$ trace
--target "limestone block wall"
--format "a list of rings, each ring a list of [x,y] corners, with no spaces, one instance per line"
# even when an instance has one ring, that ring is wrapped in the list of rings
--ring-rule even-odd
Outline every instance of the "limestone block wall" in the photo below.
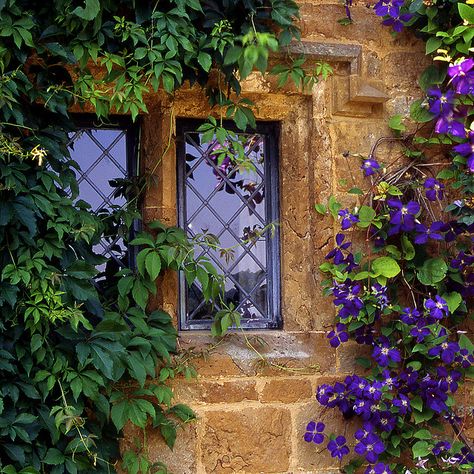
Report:
[[[423,43],[405,33],[394,38],[364,2],[356,2],[352,9],[354,24],[345,28],[336,22],[345,14],[339,0],[300,0],[302,43],[293,47],[293,54],[303,53],[312,61],[325,60],[332,64],[335,74],[327,81],[318,83],[310,92],[303,94],[292,89],[277,91],[272,83],[255,74],[245,83],[244,94],[256,103],[258,120],[280,121],[281,270],[283,330],[246,333],[260,353],[283,369],[263,365],[258,354],[247,346],[242,333],[236,333],[216,347],[207,332],[182,332],[179,345],[197,356],[193,360],[200,376],[194,381],[177,380],[174,387],[177,400],[191,405],[198,414],[198,422],[188,425],[179,433],[175,449],[171,452],[152,429],[148,434],[148,447],[151,458],[166,461],[174,474],[235,473],[303,473],[338,472],[338,463],[321,447],[305,444],[302,438],[307,421],[313,419],[325,421],[330,431],[350,437],[351,428],[334,410],[323,411],[314,398],[315,386],[342,378],[354,369],[355,345],[346,344],[334,351],[327,342],[326,333],[334,321],[334,309],[329,298],[322,297],[318,267],[331,247],[336,228],[314,211],[314,204],[353,185],[349,177],[350,170],[360,180],[359,161],[344,157],[347,151],[367,154],[378,137],[388,134],[386,119],[396,113],[406,114],[411,100],[420,94],[416,80],[426,65]],[[157,218],[176,224],[176,167],[173,131],[176,118],[206,118],[210,111],[200,90],[181,90],[173,100],[157,95],[149,98],[149,114],[143,117],[141,158],[143,170],[152,171],[156,179],[146,198],[143,211],[146,221]],[[173,315],[177,315],[177,280],[172,275],[163,277],[157,302]],[[124,443],[129,443],[134,434],[131,428]],[[266,342],[259,346],[256,336]]]

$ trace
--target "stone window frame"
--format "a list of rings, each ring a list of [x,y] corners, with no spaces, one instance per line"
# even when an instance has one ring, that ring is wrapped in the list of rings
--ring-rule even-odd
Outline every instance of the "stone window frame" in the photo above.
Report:
[[[241,325],[243,329],[282,329],[283,323],[281,311],[280,243],[279,221],[280,217],[280,200],[279,179],[280,121],[257,121],[257,126],[255,130],[250,130],[246,133],[256,133],[265,137],[265,156],[269,158],[265,163],[265,169],[264,186],[267,191],[266,210],[266,224],[277,222],[273,237],[267,237],[266,250],[267,313],[264,317],[253,320],[243,320]],[[205,120],[180,118],[176,122],[177,205],[178,219],[178,225],[184,226],[186,217],[185,204],[185,179],[183,171],[183,163],[185,152],[184,134],[194,132]],[[212,320],[195,321],[189,320],[186,310],[186,300],[187,288],[184,276],[182,272],[179,277],[178,292],[179,296],[178,311],[179,329],[184,331],[195,330],[209,330]],[[224,122],[225,127],[237,133],[240,131],[230,122]]]

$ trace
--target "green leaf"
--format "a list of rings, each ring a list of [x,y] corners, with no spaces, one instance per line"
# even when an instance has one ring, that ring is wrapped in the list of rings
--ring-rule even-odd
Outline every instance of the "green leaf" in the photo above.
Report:
[[[420,397],[418,396],[417,396],[410,400],[411,407],[421,412],[423,409],[423,403]]]
[[[458,5],[457,3],[459,13],[462,19],[466,21],[471,25],[474,25],[474,8],[471,7],[464,3],[459,2]]]
[[[425,261],[422,266],[417,273],[417,277],[420,282],[425,285],[429,285],[434,286],[445,278],[448,268],[444,260],[440,258],[432,258]]]
[[[423,440],[427,440],[432,439],[433,435],[432,434],[429,430],[423,429],[421,429],[416,432],[415,432],[413,436],[418,439]]]
[[[409,238],[405,235],[402,235],[401,239],[401,243],[403,252],[403,258],[408,261],[412,260],[415,256],[415,249]]]
[[[426,52],[424,52],[428,55],[432,53],[438,49],[442,44],[443,42],[442,38],[435,37],[431,37],[427,40],[426,45]]]
[[[453,313],[460,305],[462,301],[462,296],[457,292],[452,292],[450,293],[444,293],[444,294],[440,296],[447,302],[448,308],[450,313]]]
[[[325,205],[323,204],[319,204],[319,203],[314,205],[315,209],[319,214],[326,215],[327,211],[327,209]]]
[[[164,424],[160,425],[160,431],[166,443],[170,449],[173,449],[175,443],[176,437],[176,429],[174,425],[170,423],[166,423],[168,424]]]
[[[139,280],[137,279],[134,284],[132,291],[132,294],[133,298],[138,305],[143,309],[145,309],[148,299],[148,292],[146,288],[143,283]]]
[[[426,441],[417,441],[412,447],[413,457],[416,458],[421,458],[426,456],[430,454],[431,451],[430,446]]]
[[[406,129],[405,125],[402,122],[403,118],[402,115],[398,114],[391,117],[390,118],[388,124],[391,129],[397,131],[405,131]]]
[[[50,465],[58,465],[64,463],[65,459],[65,457],[63,453],[59,450],[55,448],[49,448],[47,452],[45,457],[43,460],[44,463]]]
[[[446,76],[446,68],[439,68],[434,65],[430,65],[424,70],[419,79],[419,83],[422,90],[426,91],[433,86],[442,84]]]
[[[465,334],[461,334],[459,338],[459,344],[461,349],[467,349],[470,353],[474,352],[474,345],[469,338]]]
[[[369,226],[375,218],[376,214],[375,210],[371,207],[364,205],[362,205],[357,215],[360,221],[356,224],[360,227],[365,228]]]
[[[375,274],[383,276],[388,278],[392,278],[399,274],[401,270],[399,265],[396,260],[390,257],[379,257],[372,262],[372,270]]]
[[[455,176],[454,171],[453,171],[449,169],[443,169],[436,175],[437,179],[441,179],[446,180],[451,179]]]
[[[212,65],[212,58],[209,54],[204,52],[200,52],[197,59],[198,62],[204,70],[204,71],[208,72],[210,69]]]
[[[360,189],[361,188],[355,187],[348,190],[348,192],[349,194],[362,195],[365,193]]]
[[[162,265],[160,255],[156,252],[152,251],[148,253],[145,259],[145,267],[150,277],[153,281],[157,278],[161,270]]]
[[[112,421],[117,429],[117,430],[121,430],[124,426],[127,421],[128,417],[128,404],[126,400],[125,400],[113,405],[111,411],[111,417]]]
[[[81,18],[85,20],[90,21],[94,20],[98,15],[100,11],[100,5],[99,0],[85,0],[85,7],[77,7],[71,12]]]
[[[416,122],[421,123],[425,123],[431,121],[435,116],[431,113],[430,113],[424,104],[424,99],[420,99],[413,102],[410,107],[410,115],[412,119]]]
[[[242,48],[237,46],[231,46],[233,47],[229,48],[225,56],[224,61],[224,66],[237,63],[240,57],[242,52]]]

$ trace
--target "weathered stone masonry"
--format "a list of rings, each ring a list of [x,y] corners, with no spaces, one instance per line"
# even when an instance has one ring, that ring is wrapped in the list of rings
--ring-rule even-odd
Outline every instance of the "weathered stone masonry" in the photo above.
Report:
[[[292,367],[309,367],[304,371],[284,371],[271,368],[255,368],[258,357],[238,334],[221,344],[205,358],[194,360],[200,376],[194,381],[177,381],[174,388],[177,399],[192,406],[200,419],[180,433],[173,453],[160,440],[159,435],[150,430],[148,440],[150,456],[154,459],[165,460],[174,474],[233,473],[303,473],[336,472],[339,466],[321,447],[304,444],[302,437],[305,425],[309,419],[323,420],[331,431],[348,435],[347,426],[335,411],[323,412],[313,397],[317,385],[340,378],[354,369],[354,346],[347,344],[335,351],[328,345],[325,335],[334,320],[334,310],[330,300],[321,295],[321,277],[317,269],[331,245],[335,230],[331,221],[316,214],[313,209],[315,203],[353,186],[349,180],[345,183],[350,167],[359,177],[358,162],[343,157],[343,152],[368,153],[376,138],[388,134],[386,119],[396,113],[406,114],[411,100],[420,94],[416,79],[425,66],[424,45],[406,32],[394,39],[364,2],[356,3],[352,9],[355,25],[344,27],[336,22],[345,14],[339,1],[301,0],[302,44],[293,47],[293,53],[302,52],[313,61],[326,60],[334,67],[335,75],[327,81],[318,83],[310,93],[302,94],[292,89],[276,92],[274,85],[255,74],[245,84],[245,95],[256,103],[258,120],[281,121],[280,168],[283,330],[257,332],[267,343],[258,349],[271,361]],[[173,101],[163,96],[152,96],[148,102],[149,115],[143,116],[141,158],[143,167],[149,170],[155,168],[156,186],[148,192],[144,205],[145,220],[159,218],[170,224],[176,224],[176,168],[174,142],[169,140],[176,118],[206,118],[210,112],[202,93],[196,89],[178,91]],[[177,282],[174,276],[166,276],[160,287],[162,291],[157,302],[173,315],[177,315]],[[186,332],[181,334],[180,344],[184,348],[204,349],[213,341],[206,332]],[[155,166],[165,150],[163,160]]]

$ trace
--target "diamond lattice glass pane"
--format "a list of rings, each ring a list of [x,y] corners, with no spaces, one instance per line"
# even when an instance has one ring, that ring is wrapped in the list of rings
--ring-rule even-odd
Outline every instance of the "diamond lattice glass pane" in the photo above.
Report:
[[[127,200],[122,196],[114,197],[115,188],[111,186],[110,181],[119,178],[124,178],[128,177],[127,166],[127,138],[126,131],[118,129],[83,129],[71,136],[70,150],[71,158],[78,163],[80,169],[77,174],[79,193],[78,199],[81,199],[91,204],[92,211],[105,210],[110,210],[111,206],[123,206]],[[109,263],[97,267],[102,272],[107,271],[107,267],[112,261],[112,265],[119,265],[127,253],[127,249],[121,238],[109,237],[103,239],[93,250],[111,259]]]
[[[263,137],[259,135],[241,135],[241,143],[247,159],[254,166],[241,166],[229,157],[227,151],[216,140],[209,145],[201,145],[199,136],[187,133],[185,153],[185,195],[186,199],[185,222],[189,233],[193,235],[204,230],[219,237],[219,245],[223,250],[209,248],[206,252],[225,279],[225,293],[224,298],[227,305],[232,303],[245,319],[260,319],[265,317],[267,310],[267,272],[266,263],[267,243],[266,236],[259,235],[267,223],[265,198],[264,149]],[[210,317],[211,307],[203,304],[201,289],[195,284],[188,290],[187,313],[190,320]]]
[[[127,174],[126,135],[123,130],[99,129],[85,129],[72,136],[70,147],[71,158],[77,162],[80,168],[78,175],[79,197],[92,205],[92,210],[96,211],[101,208],[108,208],[113,205],[123,205],[125,201],[123,197],[113,198],[114,189],[110,184],[111,180],[118,178],[125,178]]]
[[[233,278],[246,293],[250,293],[265,274],[265,269],[253,258],[247,253],[237,264],[231,272]]]
[[[188,229],[192,230],[195,234],[208,231],[209,232],[215,234],[219,233],[223,228],[223,226],[216,216],[214,215],[208,207],[203,207],[193,218],[192,220],[188,221]]]

